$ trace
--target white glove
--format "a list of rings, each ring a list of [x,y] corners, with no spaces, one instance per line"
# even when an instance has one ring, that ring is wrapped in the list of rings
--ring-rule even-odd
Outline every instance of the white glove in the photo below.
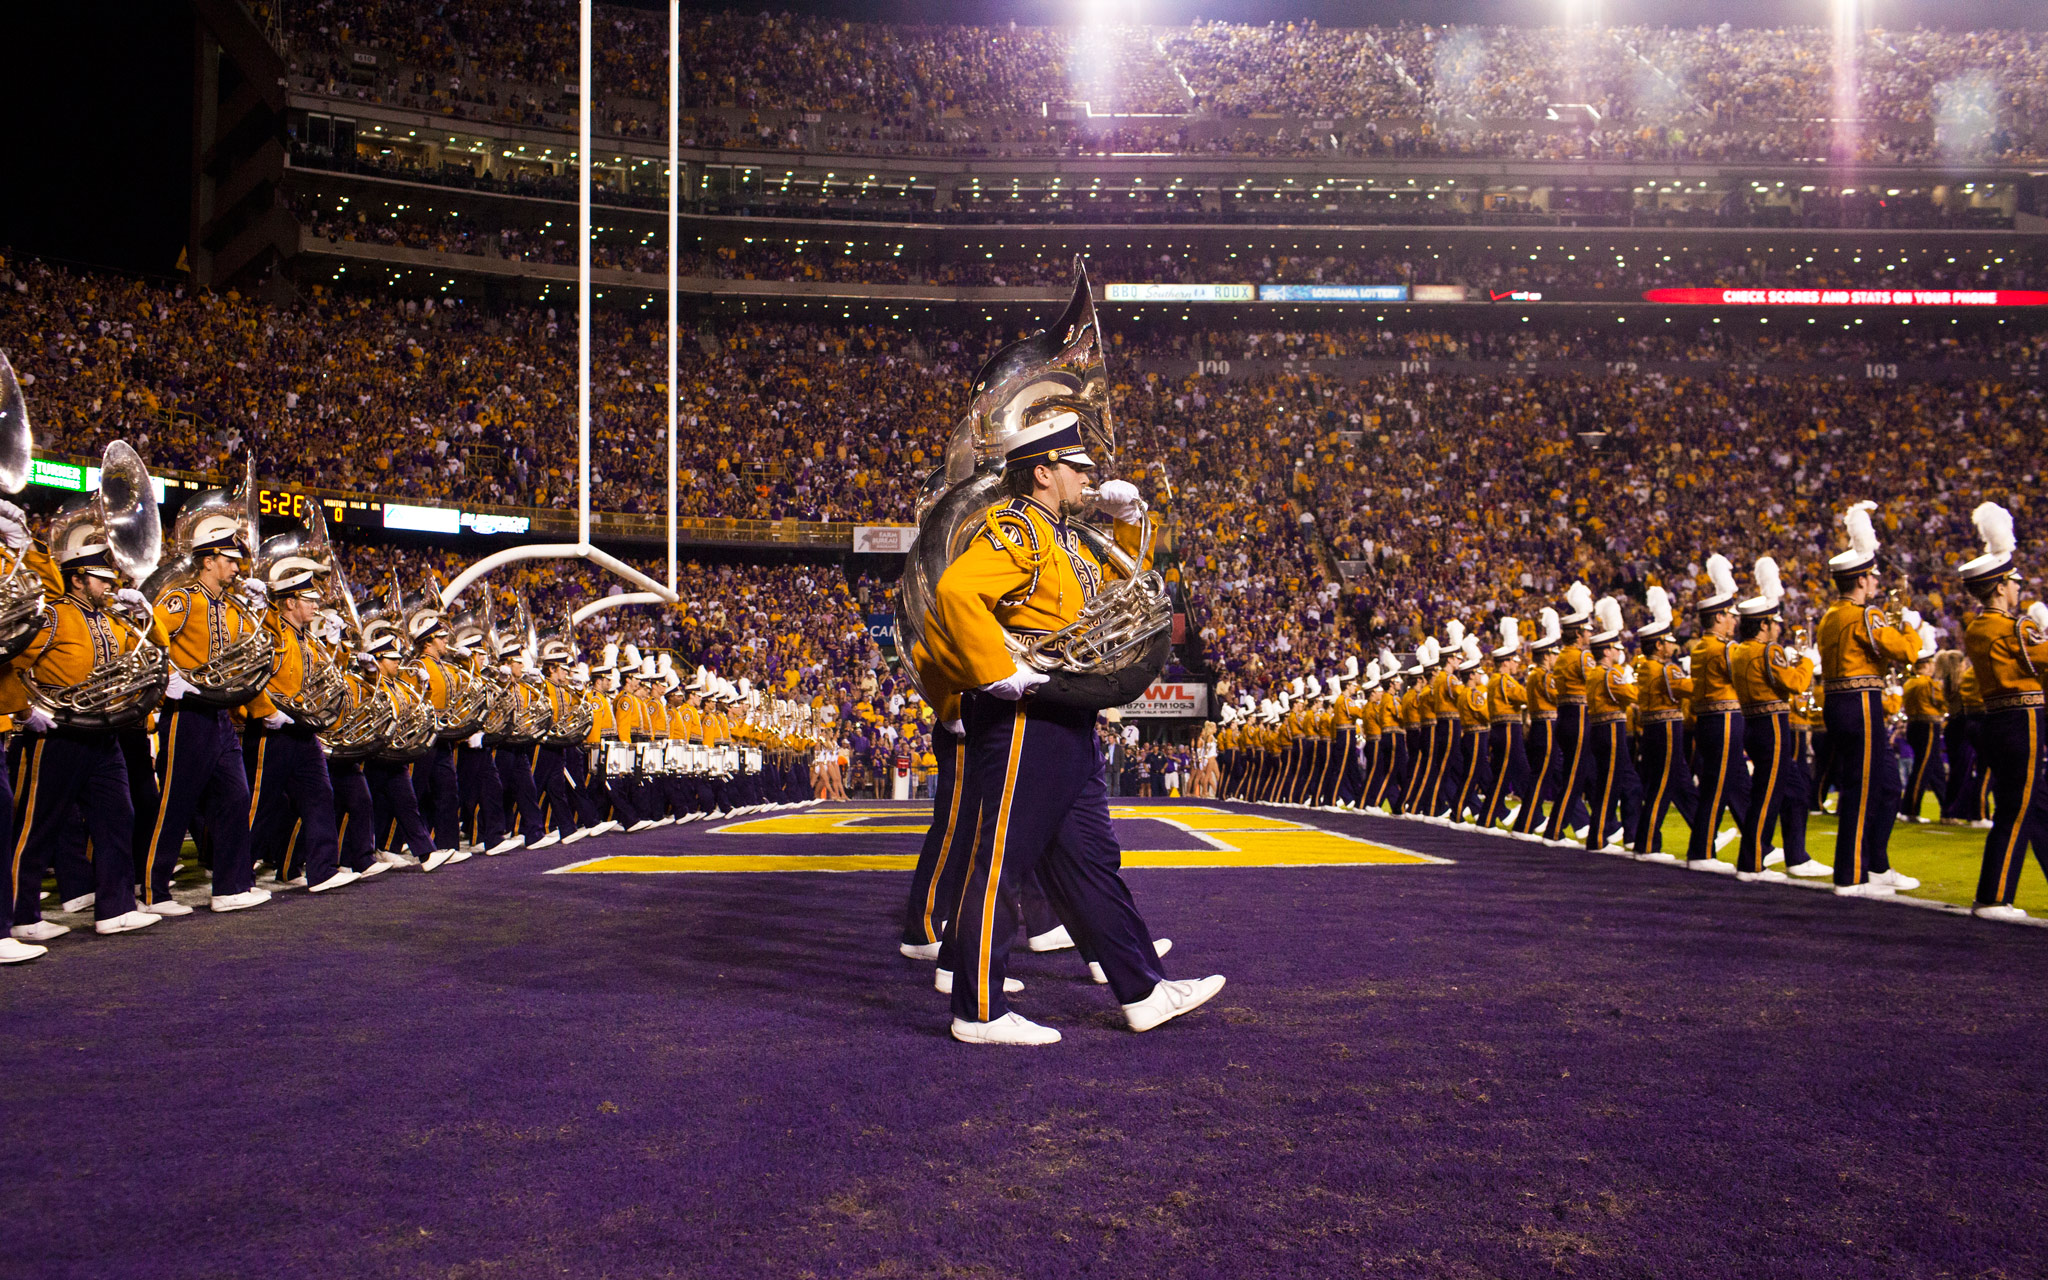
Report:
[[[1634,685],[1637,681],[1637,677],[1632,667],[1625,664],[1617,668],[1620,682],[1625,685]]]
[[[31,732],[41,733],[46,732],[54,726],[55,722],[52,716],[46,711],[39,707],[32,707],[27,712],[23,722]]]
[[[165,695],[168,700],[181,700],[186,694],[198,692],[198,688],[182,675],[178,668],[172,667],[169,672]]]
[[[1920,615],[1917,611],[1910,609],[1902,610],[1901,617],[1904,630],[1917,632],[1922,620]]]
[[[964,721],[959,719],[944,722],[944,728],[956,735],[964,736]]]
[[[281,712],[273,712],[263,718],[262,722],[268,729],[277,730],[286,727],[290,722],[289,717]]]
[[[1098,487],[1097,506],[1119,523],[1136,523],[1147,509],[1135,485],[1125,480],[1110,480]]]
[[[149,602],[142,592],[134,588],[122,588],[114,593],[114,598],[118,601],[129,606],[133,609],[146,614],[150,609]]]
[[[1011,676],[980,686],[983,690],[1005,701],[1018,701],[1034,687],[1049,681],[1049,676],[1019,665]]]
[[[2035,601],[2026,610],[2027,617],[2034,622],[2036,626],[2048,631],[2048,604],[2041,601]]]
[[[470,736],[466,741],[466,745],[473,749],[479,749],[483,747],[484,734],[480,731]]]
[[[1691,656],[1688,654],[1683,657],[1679,664],[1688,677],[1692,675],[1691,664]]]
[[[269,590],[267,584],[257,578],[246,578],[241,583],[238,589],[243,598],[252,606],[260,609],[267,604]]]
[[[0,501],[0,543],[4,543],[8,550],[18,553],[27,547],[30,539],[28,523],[24,512],[12,502]]]

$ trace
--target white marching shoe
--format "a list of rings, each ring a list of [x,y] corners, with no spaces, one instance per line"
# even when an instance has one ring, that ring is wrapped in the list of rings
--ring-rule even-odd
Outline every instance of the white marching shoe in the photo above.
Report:
[[[161,902],[139,906],[138,909],[159,917],[168,918],[187,916],[194,913],[194,908],[167,897]]]
[[[0,937],[0,964],[12,964],[34,959],[47,953],[48,947],[20,941],[10,937]]]
[[[939,953],[941,944],[937,942],[922,944],[905,943],[899,944],[899,951],[903,956],[914,960],[935,961]]]
[[[1871,875],[1870,882],[1887,885],[1897,891],[1910,891],[1921,886],[1920,880],[1893,869]]]
[[[1512,829],[1521,812],[1522,806],[1518,804],[1511,808],[1504,816],[1497,825],[1504,829]]]
[[[378,858],[372,860],[369,866],[356,873],[359,879],[367,879],[383,873],[391,869],[394,864]]]
[[[1060,1041],[1060,1033],[1055,1029],[1032,1022],[1011,1010],[1001,1018],[986,1022],[973,1022],[956,1018],[951,1023],[951,1035],[955,1040],[965,1043],[1035,1046],[1055,1044]]]
[[[1749,883],[1757,882],[1780,883],[1785,883],[1789,881],[1789,877],[1784,873],[1773,870],[1766,870],[1758,872],[1745,872],[1738,870],[1735,875],[1738,881]]]
[[[1832,866],[1810,858],[1787,868],[1788,874],[1793,877],[1804,878],[1820,878],[1832,875]]]
[[[1680,860],[1674,855],[1663,851],[1658,851],[1638,856],[1638,860],[1650,862],[1673,864]]]
[[[94,906],[96,902],[96,892],[91,892],[64,901],[61,905],[63,910],[68,913],[82,912]]]
[[[551,830],[537,841],[526,847],[536,851],[552,847],[563,842],[560,832]]]
[[[345,867],[340,869],[332,876],[325,879],[321,882],[308,887],[309,893],[319,893],[351,884],[362,878],[361,874]]]
[[[1718,834],[1714,842],[1714,849],[1717,853],[1724,850],[1740,839],[1740,828],[1731,828]]]
[[[39,920],[30,924],[13,926],[10,931],[10,935],[14,940],[30,943],[46,943],[71,931],[69,927],[46,920]]]
[[[1106,974],[1099,962],[1089,961],[1088,968],[1093,982],[1099,985],[1106,985],[1108,981]],[[1170,938],[1155,939],[1155,956],[1162,957],[1172,949],[1173,943]]]
[[[594,834],[594,828],[580,826],[570,834],[561,838],[561,843],[565,846],[572,845],[590,837]]]
[[[420,865],[422,872],[433,872],[457,856],[457,849],[437,849]]]
[[[259,906],[271,900],[271,893],[257,887],[240,893],[229,895],[215,895],[210,898],[210,909],[215,912],[231,912]]]
[[[2013,905],[1977,905],[1972,908],[1972,915],[1978,918],[2002,922],[2019,922],[2030,918],[2028,912]]]
[[[1031,952],[1047,952],[1072,948],[1076,945],[1065,925],[1060,925],[1047,932],[1028,938],[1027,945]]]
[[[1781,865],[1785,862],[1785,854],[1782,848],[1774,846],[1766,855],[1763,860],[1764,867],[1768,868]]]
[[[152,926],[160,922],[161,917],[138,910],[132,910],[121,915],[103,920],[95,921],[94,930],[96,934],[111,935],[130,932]]]
[[[1735,874],[1737,870],[1734,865],[1712,857],[1689,860],[1685,865],[1692,870],[1716,874],[1730,875]]]
[[[512,834],[484,851],[487,856],[497,856],[523,847],[526,842],[524,834]]]
[[[1202,979],[1183,981],[1161,981],[1144,1000],[1121,1006],[1132,1031],[1143,1032],[1199,1007],[1223,989],[1226,979],[1221,975],[1213,975]]]
[[[637,821],[627,828],[628,833],[636,833],[650,828],[656,825],[652,819],[642,819]]]
[[[1897,891],[1893,886],[1872,880],[1851,885],[1837,885],[1833,891],[1836,896],[1861,897],[1872,898],[1894,896]]]
[[[935,970],[935,989],[942,994],[951,994],[954,986],[952,971],[941,968]],[[1005,994],[1015,994],[1024,990],[1024,984],[1018,979],[1005,977],[1003,986]]]

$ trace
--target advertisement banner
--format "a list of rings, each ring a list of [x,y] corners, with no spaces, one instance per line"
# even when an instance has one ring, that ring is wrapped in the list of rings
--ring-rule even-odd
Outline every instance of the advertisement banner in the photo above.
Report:
[[[1398,285],[1368,285],[1271,284],[1258,286],[1259,301],[1298,302],[1401,302],[1409,299],[1409,287]]]
[[[1125,717],[1164,718],[1207,717],[1209,686],[1198,682],[1160,682],[1153,683],[1141,697],[1123,707],[1122,712]]]
[[[857,554],[907,554],[917,529],[912,525],[885,525],[881,526],[855,526],[854,531],[853,551]]]
[[[1111,283],[1105,286],[1104,300],[1115,302],[1247,302],[1255,300],[1254,285],[1247,284]]]
[[[2006,290],[1891,289],[1681,288],[1660,288],[1644,292],[1645,302],[1676,305],[1858,306],[1971,307],[2048,306],[2048,291]]]

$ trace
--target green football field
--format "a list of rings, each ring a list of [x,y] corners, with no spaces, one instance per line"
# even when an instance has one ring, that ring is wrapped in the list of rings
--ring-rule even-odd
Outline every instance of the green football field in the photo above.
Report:
[[[1889,849],[1893,867],[1923,882],[1911,895],[1967,906],[1973,902],[1988,831],[1981,828],[1941,825],[1932,821],[1939,813],[1931,796],[1923,808],[1930,821],[1924,825],[1901,822],[1894,827]],[[2048,914],[2048,886],[2038,862],[2030,856],[2022,873],[2016,904],[2037,914]],[[1837,818],[1827,814],[1812,814],[1808,821],[1807,844],[1809,855],[1833,865]],[[1681,854],[1689,833],[1685,822],[1675,814],[1666,818],[1663,831],[1664,849]],[[1724,861],[1734,862],[1734,846],[1720,854]],[[1723,829],[1733,828],[1733,821],[1724,817]]]

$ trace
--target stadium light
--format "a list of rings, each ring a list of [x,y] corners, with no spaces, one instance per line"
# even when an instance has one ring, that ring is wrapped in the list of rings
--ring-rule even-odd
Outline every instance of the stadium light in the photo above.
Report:
[[[674,320],[676,280],[675,203],[676,92],[679,0],[671,0],[671,112],[670,365],[669,505],[668,538],[669,583],[665,585],[591,544],[590,481],[591,325],[592,274],[591,233],[592,160],[591,139],[595,82],[593,74],[593,0],[580,0],[579,80],[579,147],[576,158],[579,170],[578,353],[578,540],[574,543],[528,545],[487,555],[463,571],[440,594],[445,609],[473,582],[503,565],[531,559],[576,559],[590,562],[641,588],[638,592],[603,598],[603,608],[629,603],[672,603],[676,601],[675,432]],[[572,616],[572,624],[597,610],[588,605]]]

